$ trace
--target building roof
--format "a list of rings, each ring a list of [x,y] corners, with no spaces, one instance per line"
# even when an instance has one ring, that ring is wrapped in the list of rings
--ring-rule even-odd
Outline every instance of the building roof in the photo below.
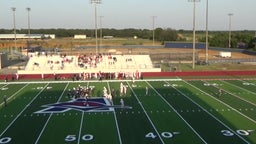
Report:
[[[54,37],[55,39],[55,35],[53,34],[45,34],[47,35],[43,34],[30,34],[30,38],[33,39],[40,39],[45,37],[46,36],[54,35]],[[13,34],[0,34],[0,39],[15,39],[15,35]],[[29,38],[29,34],[16,34],[16,39],[28,39]],[[51,38],[53,38],[52,36]]]

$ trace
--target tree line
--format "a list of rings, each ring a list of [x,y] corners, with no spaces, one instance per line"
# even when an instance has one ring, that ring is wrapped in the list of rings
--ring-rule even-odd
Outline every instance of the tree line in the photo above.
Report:
[[[169,28],[156,28],[154,31],[154,39],[163,43],[166,41],[183,41],[192,42],[193,35],[191,30],[177,30]],[[111,36],[116,37],[127,38],[136,36],[139,38],[153,40],[153,31],[148,29],[135,29],[131,28],[125,29],[119,29],[103,28],[102,31],[103,36]],[[254,31],[248,31],[232,31],[231,40],[231,48],[242,48],[247,49],[256,50],[256,35]],[[55,34],[57,38],[69,37],[73,37],[75,35],[79,34],[83,35],[87,35],[87,37],[95,37],[95,29],[31,29],[31,34]],[[209,31],[209,43],[210,47],[228,47],[229,32],[225,31]],[[205,42],[206,37],[205,35],[205,31],[197,31],[196,36],[197,42]],[[13,33],[13,29],[0,29],[0,34],[8,34]],[[19,29],[15,32],[23,34],[28,33],[28,29]],[[98,37],[100,37],[100,29],[98,32]]]

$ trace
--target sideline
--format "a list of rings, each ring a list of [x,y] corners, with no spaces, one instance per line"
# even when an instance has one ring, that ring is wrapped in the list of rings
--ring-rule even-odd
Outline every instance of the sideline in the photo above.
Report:
[[[16,82],[18,81],[14,82],[0,82],[0,84],[31,84],[46,83],[72,83],[70,82],[75,83],[79,83],[92,82],[90,83],[97,82],[128,82],[133,80],[129,79],[125,79],[123,80],[101,80],[103,81],[96,80],[92,80],[76,81],[71,81],[73,80],[67,81],[24,81]],[[142,79],[135,80],[138,81],[182,81],[182,79],[180,78],[175,78],[173,79],[146,79],[140,80]]]

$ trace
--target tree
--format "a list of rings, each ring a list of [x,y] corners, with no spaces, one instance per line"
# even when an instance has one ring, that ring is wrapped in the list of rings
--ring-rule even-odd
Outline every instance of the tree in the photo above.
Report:
[[[177,37],[177,33],[176,30],[175,30],[168,28],[169,29],[156,28],[155,31],[155,38],[156,40],[164,42],[165,41],[176,41],[178,36]]]
[[[248,49],[256,50],[256,37],[252,38],[248,44]]]
[[[209,37],[209,40],[210,46],[215,47],[228,47],[228,34],[227,34],[223,32],[220,32],[215,34],[211,37]]]

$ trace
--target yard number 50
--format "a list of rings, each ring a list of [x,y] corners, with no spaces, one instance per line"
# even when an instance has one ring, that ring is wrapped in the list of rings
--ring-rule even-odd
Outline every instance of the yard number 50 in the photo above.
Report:
[[[65,141],[70,142],[78,140],[77,139],[76,135],[68,135],[65,137]],[[93,140],[93,135],[89,134],[84,135],[82,136],[82,140],[87,141]]]

